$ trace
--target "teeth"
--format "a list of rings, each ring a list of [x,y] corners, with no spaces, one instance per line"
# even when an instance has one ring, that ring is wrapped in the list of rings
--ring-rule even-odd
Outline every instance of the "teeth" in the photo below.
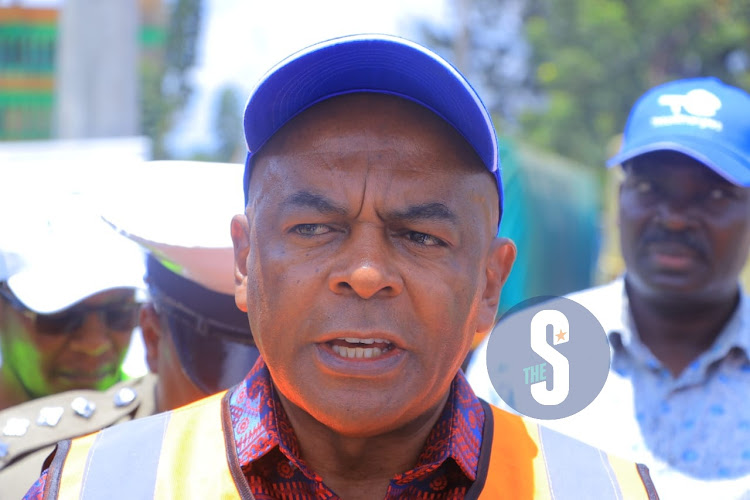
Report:
[[[358,338],[342,338],[339,340],[343,340],[348,343],[355,344],[359,343],[363,344],[367,344],[369,345],[375,343],[381,343],[388,344],[389,342],[383,339],[375,338],[362,339]]]
[[[379,356],[382,354],[383,350],[377,347],[367,348],[363,348],[359,347],[353,348],[333,344],[332,347],[333,351],[340,356],[351,359],[358,358],[371,358]]]

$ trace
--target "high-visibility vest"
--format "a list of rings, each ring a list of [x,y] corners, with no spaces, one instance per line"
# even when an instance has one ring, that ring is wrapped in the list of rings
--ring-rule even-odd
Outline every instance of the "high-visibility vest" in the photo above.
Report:
[[[60,445],[47,478],[47,498],[86,500],[195,499],[253,499],[238,462],[225,393],[221,393],[179,409],[119,425]],[[486,416],[477,478],[464,498],[481,500],[570,499],[658,499],[645,467],[612,457],[599,450],[535,424],[525,419],[483,403]]]

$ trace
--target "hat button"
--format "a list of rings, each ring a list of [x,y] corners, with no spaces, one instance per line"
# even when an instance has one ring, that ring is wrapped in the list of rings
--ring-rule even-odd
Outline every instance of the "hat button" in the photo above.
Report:
[[[96,404],[93,402],[86,399],[85,397],[79,396],[74,399],[71,403],[71,407],[76,414],[82,417],[87,419],[91,417],[94,413],[96,409]]]
[[[126,406],[133,402],[138,394],[132,388],[128,387],[123,387],[115,394],[114,398],[114,402],[115,406],[120,407]]]
[[[9,419],[6,423],[3,429],[3,435],[7,436],[18,437],[23,436],[27,431],[30,424],[29,420],[25,418],[19,418],[15,417]]]
[[[64,412],[64,407],[43,407],[40,411],[39,415],[36,422],[40,426],[47,426],[52,427],[56,426],[59,422]]]

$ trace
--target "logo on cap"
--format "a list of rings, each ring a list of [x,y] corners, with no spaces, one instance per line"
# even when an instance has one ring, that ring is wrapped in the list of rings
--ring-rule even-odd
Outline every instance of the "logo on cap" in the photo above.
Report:
[[[722,106],[722,102],[715,94],[703,89],[695,89],[683,94],[662,94],[657,101],[659,105],[669,107],[672,113],[671,115],[653,116],[650,123],[655,127],[661,127],[675,125],[685,125],[698,127],[702,129],[710,129],[719,132],[723,130],[723,123],[713,118]]]

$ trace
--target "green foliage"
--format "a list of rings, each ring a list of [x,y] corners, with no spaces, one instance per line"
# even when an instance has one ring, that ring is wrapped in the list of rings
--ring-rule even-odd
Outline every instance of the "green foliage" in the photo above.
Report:
[[[165,144],[165,137],[172,128],[176,118],[186,105],[192,94],[192,87],[188,77],[188,72],[195,63],[197,44],[202,14],[202,0],[175,0],[172,4],[165,44],[162,49],[151,47],[151,51],[142,57],[141,68],[141,129],[152,141],[152,155],[154,159],[164,159],[170,157]]]
[[[240,125],[243,120],[241,113],[242,107],[240,90],[227,86],[218,91],[218,103],[213,123],[218,141],[218,145],[214,156],[217,161],[225,162],[245,160],[239,156],[244,152],[244,135]]]
[[[533,49],[532,64],[536,85],[546,98],[546,105],[540,110],[526,113],[521,120],[524,136],[536,144],[592,165],[600,165],[612,152],[612,139],[622,130],[630,107],[643,92],[654,85],[678,78],[712,75],[736,86],[750,89],[749,45],[750,35],[750,0],[557,0],[529,0],[526,23],[526,36]]]

